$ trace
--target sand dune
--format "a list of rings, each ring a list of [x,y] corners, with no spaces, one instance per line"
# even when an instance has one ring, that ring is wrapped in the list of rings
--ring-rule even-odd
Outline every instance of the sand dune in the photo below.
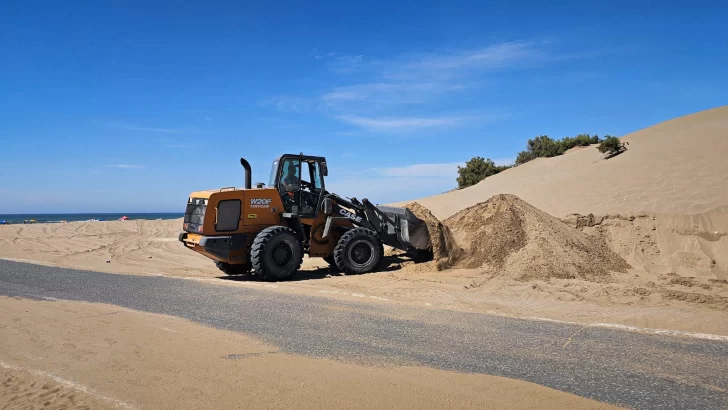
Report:
[[[728,105],[678,118],[623,136],[621,140],[629,142],[628,150],[622,154],[605,161],[595,148],[590,147],[573,150],[562,156],[546,159],[538,159],[488,178],[475,186],[416,200],[442,220],[463,209],[486,200],[494,195],[508,193],[513,194],[545,212],[558,217],[563,217],[571,213],[589,214],[628,213],[648,212],[652,213],[691,214],[707,212],[728,204]]]
[[[630,144],[626,152],[605,161],[594,147],[579,148],[559,157],[536,160],[498,174],[468,188],[417,200],[437,217],[443,220],[464,209],[485,201],[495,195],[507,193],[515,195],[544,212],[576,224],[578,220],[599,220],[598,233],[607,239],[617,252],[636,268],[655,273],[670,273],[724,280],[728,279],[728,159],[728,105],[667,121],[621,137]]]

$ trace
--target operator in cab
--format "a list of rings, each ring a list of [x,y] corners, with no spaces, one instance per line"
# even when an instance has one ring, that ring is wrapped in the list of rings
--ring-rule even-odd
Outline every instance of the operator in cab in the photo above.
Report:
[[[295,191],[298,189],[300,182],[299,176],[296,176],[297,165],[292,161],[288,161],[286,173],[281,182],[282,192],[290,192]]]

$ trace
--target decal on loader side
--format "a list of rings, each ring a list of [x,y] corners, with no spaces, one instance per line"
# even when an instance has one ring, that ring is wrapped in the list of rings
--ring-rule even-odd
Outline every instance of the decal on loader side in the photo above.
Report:
[[[361,223],[362,219],[362,217],[357,216],[354,214],[342,208],[339,211],[340,214],[358,223]]]
[[[272,199],[271,199],[254,198],[250,200],[250,207],[253,208],[266,208],[270,207],[270,203],[272,202]]]

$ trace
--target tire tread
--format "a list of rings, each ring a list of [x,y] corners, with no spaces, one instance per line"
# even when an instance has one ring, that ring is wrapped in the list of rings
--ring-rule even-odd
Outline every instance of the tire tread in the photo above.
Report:
[[[362,235],[369,237],[374,243],[377,243],[375,250],[379,252],[379,257],[376,264],[371,269],[375,269],[380,266],[383,255],[383,247],[378,237],[374,231],[370,229],[362,227],[357,227],[348,231],[342,235],[334,249],[333,255],[336,266],[340,271],[348,275],[355,274],[367,273],[371,271],[363,272],[358,272],[353,269],[350,264],[346,263],[345,251],[348,244],[356,237]]]
[[[268,272],[265,271],[263,264],[262,255],[265,248],[272,238],[283,233],[286,233],[296,237],[296,233],[290,228],[280,225],[270,227],[266,228],[257,234],[251,246],[250,259],[254,274],[267,281],[285,279],[280,277],[275,277]],[[303,261],[303,246],[299,240],[298,242],[300,249],[300,257],[296,265],[296,269],[289,276],[293,276],[299,269]]]

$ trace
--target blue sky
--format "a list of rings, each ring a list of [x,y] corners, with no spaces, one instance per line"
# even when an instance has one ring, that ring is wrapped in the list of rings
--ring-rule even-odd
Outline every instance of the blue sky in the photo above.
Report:
[[[454,188],[457,165],[477,155],[508,163],[525,145],[527,139],[543,134],[558,138],[584,132],[620,135],[672,118],[728,103],[728,11],[720,2],[530,2],[508,1],[486,2],[365,2],[308,4],[259,2],[102,2],[3,2],[0,30],[0,213],[57,212],[134,212],[181,211],[190,190],[243,185],[243,173],[237,158],[244,156],[253,164],[253,181],[267,181],[271,160],[284,151],[327,156],[330,166],[328,188],[343,195],[365,197],[379,203],[417,198]]]

